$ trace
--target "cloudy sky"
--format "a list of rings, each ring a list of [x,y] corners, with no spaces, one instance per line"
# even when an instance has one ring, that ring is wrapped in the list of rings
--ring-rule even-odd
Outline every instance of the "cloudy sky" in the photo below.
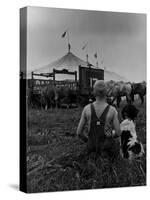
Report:
[[[93,11],[73,10],[49,8],[32,7],[28,7],[27,35],[28,39],[27,52],[27,66],[29,71],[37,69],[61,57],[67,53],[67,38],[62,38],[61,36],[66,29],[68,29],[71,46],[71,51],[76,55],[85,60],[85,51],[82,50],[83,45],[88,42],[89,61],[95,65],[96,61],[94,55],[97,51],[99,63],[103,60],[103,67],[105,66],[107,70],[115,72],[131,81],[139,81],[146,80],[146,15],[142,14],[121,13],[109,12]]]

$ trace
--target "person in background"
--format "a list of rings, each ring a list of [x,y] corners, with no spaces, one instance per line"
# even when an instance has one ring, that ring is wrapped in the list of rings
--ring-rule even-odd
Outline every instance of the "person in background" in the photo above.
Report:
[[[97,155],[101,155],[104,151],[112,157],[120,153],[118,152],[119,148],[119,143],[115,138],[119,137],[121,133],[120,128],[120,124],[118,118],[118,114],[117,110],[106,102],[106,97],[107,89],[104,81],[103,80],[99,80],[97,81],[96,81],[93,87],[93,93],[95,97],[96,100],[92,103],[89,104],[85,106],[82,112],[80,120],[78,125],[77,132],[77,136],[85,142],[87,142],[88,152],[88,153],[92,152],[96,152]],[[86,124],[88,125],[88,135],[87,137],[84,133],[84,129]]]

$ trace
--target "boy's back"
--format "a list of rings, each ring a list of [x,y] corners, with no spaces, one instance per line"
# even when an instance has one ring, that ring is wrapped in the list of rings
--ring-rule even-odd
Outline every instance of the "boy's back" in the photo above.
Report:
[[[85,141],[88,141],[88,149],[93,151],[94,150],[99,151],[101,152],[106,146],[111,149],[115,148],[114,147],[114,143],[113,136],[120,136],[120,126],[118,118],[118,113],[116,109],[110,105],[109,106],[106,102],[106,87],[104,81],[97,81],[94,86],[94,92],[96,100],[96,101],[84,107],[79,124],[77,130],[77,135],[82,139]],[[88,126],[88,136],[87,139],[83,132],[83,130],[85,126],[86,123]],[[113,134],[112,130],[114,130],[116,134]],[[107,144],[109,145],[104,145]]]
[[[114,118],[118,116],[117,110],[112,106],[110,104],[108,112],[106,116],[105,131],[108,131],[108,128],[110,131],[110,128],[113,129],[113,122]],[[88,131],[90,130],[91,116],[91,104],[89,104],[85,106],[82,113],[82,117],[85,118],[86,121],[88,126]],[[108,104],[106,103],[104,103],[100,105],[98,105],[94,102],[93,104],[95,109],[96,114],[98,118],[100,117],[104,110],[106,108]]]

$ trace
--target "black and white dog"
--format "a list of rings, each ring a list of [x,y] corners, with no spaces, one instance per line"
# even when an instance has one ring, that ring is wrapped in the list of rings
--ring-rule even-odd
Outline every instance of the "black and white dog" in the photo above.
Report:
[[[127,105],[123,108],[122,112],[122,116],[123,118],[124,119],[120,125],[121,131],[121,153],[122,157],[127,159],[132,160],[136,158],[142,157],[144,153],[144,149],[142,143],[138,141],[136,132],[136,128],[134,120],[136,119],[138,113],[138,109],[135,106],[131,105]]]

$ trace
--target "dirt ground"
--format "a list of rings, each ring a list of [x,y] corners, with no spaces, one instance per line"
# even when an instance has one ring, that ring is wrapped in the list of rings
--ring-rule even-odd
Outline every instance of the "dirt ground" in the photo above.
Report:
[[[73,109],[55,109],[46,111],[34,109],[29,109],[27,117],[28,119],[27,142],[27,192],[34,192],[58,191],[71,190],[88,189],[99,188],[121,187],[132,186],[139,186],[146,185],[146,155],[140,160],[130,163],[126,160],[123,160],[120,156],[113,162],[107,157],[100,157],[96,159],[94,154],[88,155],[86,153],[86,144],[76,138],[76,130],[82,110],[82,108],[75,108]],[[138,117],[136,121],[137,134],[139,139],[143,144],[146,149],[146,107],[145,103],[141,106],[139,101],[136,101],[135,104],[139,111]],[[121,121],[120,111],[126,102],[122,102],[120,108],[118,109],[120,121]],[[87,129],[85,131],[87,134]]]

